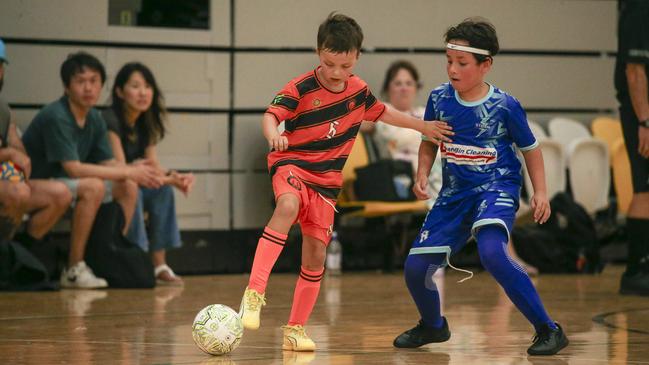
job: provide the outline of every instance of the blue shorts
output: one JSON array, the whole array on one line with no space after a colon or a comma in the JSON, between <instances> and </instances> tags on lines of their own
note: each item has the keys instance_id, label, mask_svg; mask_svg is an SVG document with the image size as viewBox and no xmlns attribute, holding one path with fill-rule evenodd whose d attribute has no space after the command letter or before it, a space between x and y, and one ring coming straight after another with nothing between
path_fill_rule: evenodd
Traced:
<instances>
[{"instance_id":1,"label":"blue shorts","mask_svg":"<svg viewBox=\"0 0 649 365\"><path fill-rule=\"evenodd\" d=\"M468 240L476 231L479 227L494 224L502 226L506 230L509 237L515 219L515 215L519 204L518 199L505 192L491 191L485 191L454 202L447 202L442 199L438 199L426 218L418 236L413 243L410 254L445 253L449 256L456 253L464 247Z\"/></svg>"}]
</instances>

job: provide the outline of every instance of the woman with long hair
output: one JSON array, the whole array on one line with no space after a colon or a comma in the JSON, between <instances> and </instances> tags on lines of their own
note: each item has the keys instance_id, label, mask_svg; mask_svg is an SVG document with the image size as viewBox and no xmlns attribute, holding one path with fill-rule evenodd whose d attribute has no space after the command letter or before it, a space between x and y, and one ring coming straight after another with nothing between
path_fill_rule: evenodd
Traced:
<instances>
[{"instance_id":1,"label":"woman with long hair","mask_svg":"<svg viewBox=\"0 0 649 365\"><path fill-rule=\"evenodd\" d=\"M125 164L145 164L155 167L158 172L159 179L157 184L140 186L137 204L131 224L128 230L127 237L145 250L150 250L158 284L181 285L183 282L166 263L166 249L180 247L181 241L176 216L173 186L186 195L190 192L195 179L192 173L186 174L163 168L159 163L155 145L164 138L166 131L165 125L166 113L163 96L150 69L141 63L133 62L125 65L117 73L111 95L112 105L103 112L109 131L109 140L116 160ZM148 212L148 224L150 236L148 236L143 212Z\"/></svg>"}]
</instances>

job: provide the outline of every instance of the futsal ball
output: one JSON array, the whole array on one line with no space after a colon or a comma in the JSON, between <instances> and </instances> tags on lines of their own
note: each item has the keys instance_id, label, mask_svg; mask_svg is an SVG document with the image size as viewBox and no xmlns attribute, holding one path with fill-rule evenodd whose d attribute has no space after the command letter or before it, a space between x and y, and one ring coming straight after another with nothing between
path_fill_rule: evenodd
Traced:
<instances>
[{"instance_id":1,"label":"futsal ball","mask_svg":"<svg viewBox=\"0 0 649 365\"><path fill-rule=\"evenodd\" d=\"M7 180L13 182L19 182L24 181L24 175L22 171L11 161L5 161L0 164L1 168L1 172L0 179L3 180Z\"/></svg>"},{"instance_id":2,"label":"futsal ball","mask_svg":"<svg viewBox=\"0 0 649 365\"><path fill-rule=\"evenodd\" d=\"M202 309L195 317L192 328L192 335L195 343L200 349L209 354L216 355L220 355L228 353L234 350L239 344L243 335L243 325L238 313L228 306L220 304L212 304Z\"/></svg>"}]
</instances>

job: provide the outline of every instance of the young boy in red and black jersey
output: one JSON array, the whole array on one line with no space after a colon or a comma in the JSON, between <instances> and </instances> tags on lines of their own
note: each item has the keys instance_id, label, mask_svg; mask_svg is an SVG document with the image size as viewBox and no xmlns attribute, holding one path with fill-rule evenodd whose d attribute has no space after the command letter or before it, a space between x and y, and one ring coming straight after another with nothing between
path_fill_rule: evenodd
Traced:
<instances>
[{"instance_id":1,"label":"young boy in red and black jersey","mask_svg":"<svg viewBox=\"0 0 649 365\"><path fill-rule=\"evenodd\" d=\"M450 129L444 122L424 122L386 106L375 98L364 81L352 73L360 53L363 37L362 30L355 20L344 15L332 13L319 27L317 39L317 54L321 63L316 69L303 74L287 83L272 101L262 120L263 133L272 149L268 156L268 165L276 201L276 208L258 243L248 286L242 299L241 312L244 328L258 329L261 306L265 304L265 291L269 275L284 246L289 229L296 221L300 223L303 237L301 271L296 285L290 318L284 329L283 350L314 351L316 345L306 334L303 328L309 317L317 298L324 269L326 250L333 227L336 200L342 184L342 170L363 120L375 122L379 118L386 123L419 131L433 141L449 141ZM285 131L280 134L278 128L279 122L285 122Z\"/></svg>"}]
</instances>

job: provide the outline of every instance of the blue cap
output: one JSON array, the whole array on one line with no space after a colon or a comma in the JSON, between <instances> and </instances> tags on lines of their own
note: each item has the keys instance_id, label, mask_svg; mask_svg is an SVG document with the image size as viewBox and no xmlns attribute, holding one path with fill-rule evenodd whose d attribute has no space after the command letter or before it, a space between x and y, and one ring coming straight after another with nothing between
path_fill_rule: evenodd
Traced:
<instances>
[{"instance_id":1,"label":"blue cap","mask_svg":"<svg viewBox=\"0 0 649 365\"><path fill-rule=\"evenodd\" d=\"M4 42L0 38L0 61L7 63L8 63L8 60L6 56L6 50Z\"/></svg>"}]
</instances>

